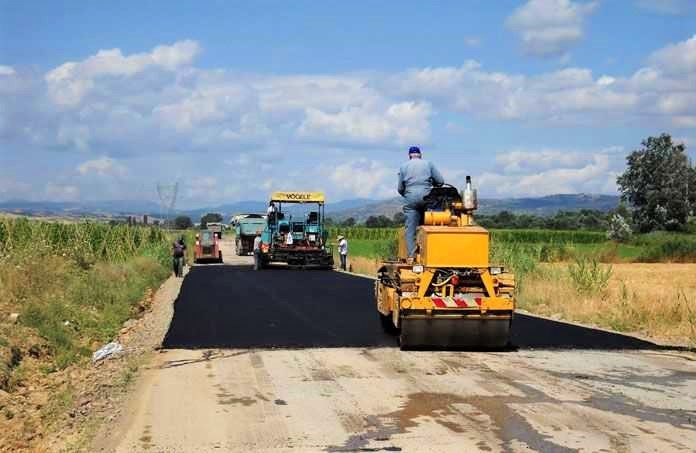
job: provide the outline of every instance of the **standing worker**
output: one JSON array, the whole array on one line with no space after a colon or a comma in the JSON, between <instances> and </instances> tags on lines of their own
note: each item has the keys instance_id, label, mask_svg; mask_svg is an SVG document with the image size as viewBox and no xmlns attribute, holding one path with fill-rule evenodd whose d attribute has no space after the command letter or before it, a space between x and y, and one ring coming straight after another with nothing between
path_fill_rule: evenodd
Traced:
<instances>
[{"instance_id":1,"label":"standing worker","mask_svg":"<svg viewBox=\"0 0 696 453\"><path fill-rule=\"evenodd\" d=\"M405 215L406 239L409 263L415 258L416 248L416 230L421 221L427 207L424 199L430 192L432 188L443 185L445 180L433 164L421 158L421 150L416 146L411 146L409 150L409 160L400 166L398 177L398 192L405 200L403 211Z\"/></svg>"},{"instance_id":2,"label":"standing worker","mask_svg":"<svg viewBox=\"0 0 696 453\"><path fill-rule=\"evenodd\" d=\"M343 271L347 271L347 263L348 245L347 241L343 235L340 235L337 237L338 241L338 249L340 258L341 268Z\"/></svg>"},{"instance_id":3,"label":"standing worker","mask_svg":"<svg viewBox=\"0 0 696 453\"><path fill-rule=\"evenodd\" d=\"M172 251L173 263L173 267L174 273L176 277L183 277L183 270L185 262L185 253L186 247L183 235L173 243Z\"/></svg>"},{"instance_id":4,"label":"standing worker","mask_svg":"<svg viewBox=\"0 0 696 453\"><path fill-rule=\"evenodd\" d=\"M261 232L257 230L257 233L254 239L253 244L254 266L254 270L259 270L261 266L261 244L262 246Z\"/></svg>"},{"instance_id":5,"label":"standing worker","mask_svg":"<svg viewBox=\"0 0 696 453\"><path fill-rule=\"evenodd\" d=\"M269 225L275 222L276 218L277 209L273 201L271 201L267 209L267 220Z\"/></svg>"}]
</instances>

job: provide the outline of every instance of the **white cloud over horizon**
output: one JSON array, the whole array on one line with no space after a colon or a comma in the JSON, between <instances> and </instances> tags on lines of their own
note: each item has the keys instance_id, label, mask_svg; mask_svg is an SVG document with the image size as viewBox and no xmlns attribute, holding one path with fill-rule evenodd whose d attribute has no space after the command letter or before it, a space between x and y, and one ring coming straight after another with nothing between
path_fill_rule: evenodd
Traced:
<instances>
[{"instance_id":1,"label":"white cloud over horizon","mask_svg":"<svg viewBox=\"0 0 696 453\"><path fill-rule=\"evenodd\" d=\"M393 169L385 163L386 152L414 144L438 143L434 125L440 116L446 118L448 131L457 125L448 115L549 127L575 127L644 124L675 129L696 127L696 36L661 47L645 57L645 65L628 74L595 74L590 68L572 67L529 75L486 70L481 63L470 59L459 66L422 67L393 72L279 75L238 73L230 69L203 69L194 64L203 47L191 39L158 46L146 52L125 54L119 49L101 50L84 59L62 63L39 77L25 70L0 65L0 110L0 140L19 149L47 150L76 160L62 177L91 176L90 191L83 191L79 180L66 183L58 178L34 194L76 200L82 192L94 194L95 177L145 178L163 179L192 172L185 195L192 201L216 200L223 196L246 197L255 180L270 188L274 183L301 186L310 176L315 185L330 189L336 197L381 197L393 192ZM497 194L545 194L567 190L615 190L608 182L617 170L605 151L561 152L548 145L499 154L495 171L481 171L481 182L495 186ZM544 27L582 27L582 18L593 12L597 4L556 0L562 11L537 18ZM529 11L517 10L513 25L527 31ZM6 183L0 195L7 198L26 191ZM530 39L540 45L554 47L534 33ZM115 186L107 191L110 197L119 190ZM299 158L309 168L293 163ZM538 0L524 6L539 7Z\"/></svg>"},{"instance_id":2,"label":"white cloud over horizon","mask_svg":"<svg viewBox=\"0 0 696 453\"><path fill-rule=\"evenodd\" d=\"M542 196L556 194L585 193L616 193L616 178L618 174L611 155L614 151L610 150L586 153L559 150L523 151L515 151L499 154L495 160L503 165L503 172L486 172L480 175L477 184L485 189L487 193L496 195L513 194L517 197Z\"/></svg>"}]
</instances>

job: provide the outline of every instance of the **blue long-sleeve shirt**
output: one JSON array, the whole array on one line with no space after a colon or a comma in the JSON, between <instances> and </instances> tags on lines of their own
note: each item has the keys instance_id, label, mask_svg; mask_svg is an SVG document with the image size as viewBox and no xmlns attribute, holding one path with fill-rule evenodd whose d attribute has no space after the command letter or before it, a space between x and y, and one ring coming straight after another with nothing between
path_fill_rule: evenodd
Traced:
<instances>
[{"instance_id":1,"label":"blue long-sleeve shirt","mask_svg":"<svg viewBox=\"0 0 696 453\"><path fill-rule=\"evenodd\" d=\"M400 167L398 175L398 185L397 189L399 194L407 198L422 197L428 194L433 186L440 186L445 183L441 174L431 162L422 159L414 158L406 162Z\"/></svg>"}]
</instances>

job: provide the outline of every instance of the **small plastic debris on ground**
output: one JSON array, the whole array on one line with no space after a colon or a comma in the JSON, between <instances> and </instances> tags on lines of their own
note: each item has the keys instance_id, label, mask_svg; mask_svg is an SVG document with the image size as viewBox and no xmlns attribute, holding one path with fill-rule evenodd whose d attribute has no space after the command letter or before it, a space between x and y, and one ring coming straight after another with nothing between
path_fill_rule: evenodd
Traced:
<instances>
[{"instance_id":1,"label":"small plastic debris on ground","mask_svg":"<svg viewBox=\"0 0 696 453\"><path fill-rule=\"evenodd\" d=\"M123 348L121 344L115 341L109 343L105 345L101 348L99 350L95 351L92 357L92 362L95 363L104 359L112 355L122 352Z\"/></svg>"},{"instance_id":2,"label":"small plastic debris on ground","mask_svg":"<svg viewBox=\"0 0 696 453\"><path fill-rule=\"evenodd\" d=\"M17 322L19 318L19 313L11 313L8 317L8 321L11 323L17 323Z\"/></svg>"}]
</instances>

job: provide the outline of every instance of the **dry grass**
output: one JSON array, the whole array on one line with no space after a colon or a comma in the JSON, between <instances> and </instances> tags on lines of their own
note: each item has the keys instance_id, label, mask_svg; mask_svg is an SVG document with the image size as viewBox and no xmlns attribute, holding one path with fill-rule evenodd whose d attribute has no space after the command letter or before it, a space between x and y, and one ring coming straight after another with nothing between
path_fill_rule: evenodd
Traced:
<instances>
[{"instance_id":1,"label":"dry grass","mask_svg":"<svg viewBox=\"0 0 696 453\"><path fill-rule=\"evenodd\" d=\"M536 313L628 332L634 332L649 336L683 343L696 344L696 264L613 264L613 271L606 290L593 294L579 292L571 281L566 265L556 264L541 265L538 270L527 278L518 297L520 307Z\"/></svg>"},{"instance_id":2,"label":"dry grass","mask_svg":"<svg viewBox=\"0 0 696 453\"><path fill-rule=\"evenodd\" d=\"M381 265L381 260L373 258L364 257L360 256L348 256L348 266L350 271L361 274L369 276L376 276L378 270Z\"/></svg>"}]
</instances>

